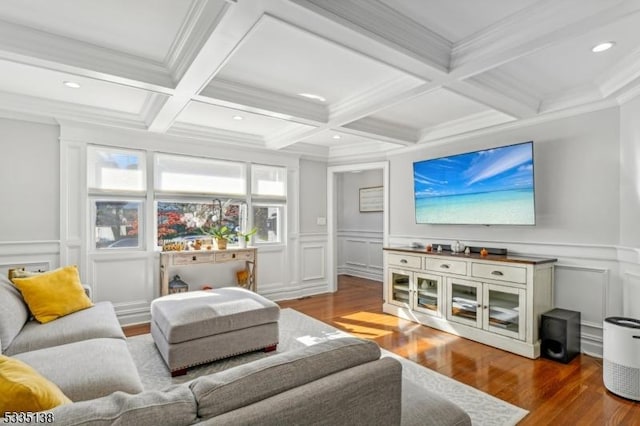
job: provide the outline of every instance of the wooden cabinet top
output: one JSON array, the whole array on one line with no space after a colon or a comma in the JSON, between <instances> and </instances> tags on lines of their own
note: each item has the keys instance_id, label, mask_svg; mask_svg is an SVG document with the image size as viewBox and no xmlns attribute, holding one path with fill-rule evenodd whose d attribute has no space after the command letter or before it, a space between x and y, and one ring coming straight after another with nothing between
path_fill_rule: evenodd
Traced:
<instances>
[{"instance_id":1,"label":"wooden cabinet top","mask_svg":"<svg viewBox=\"0 0 640 426\"><path fill-rule=\"evenodd\" d=\"M438 256L452 258L457 258L463 260L478 260L528 264L537 265L541 264L558 262L556 258L547 258L527 256L507 255L494 255L490 254L482 257L479 253L471 253L467 255L463 253L455 253L448 251L444 251L441 253L434 251L427 252L425 248L418 248L406 246L398 246L394 247L384 247L383 250L402 252L432 256Z\"/></svg>"}]
</instances>

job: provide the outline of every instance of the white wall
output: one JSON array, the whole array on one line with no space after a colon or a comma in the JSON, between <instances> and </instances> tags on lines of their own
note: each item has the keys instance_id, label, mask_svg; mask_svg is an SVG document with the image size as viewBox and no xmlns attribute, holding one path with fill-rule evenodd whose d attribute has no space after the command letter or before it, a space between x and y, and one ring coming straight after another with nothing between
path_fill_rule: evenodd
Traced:
<instances>
[{"instance_id":1,"label":"white wall","mask_svg":"<svg viewBox=\"0 0 640 426\"><path fill-rule=\"evenodd\" d=\"M390 231L392 235L468 240L542 242L601 244L616 244L618 239L619 185L619 116L616 108L575 117L501 132L458 142L454 144L427 147L400 155L391 157L391 206ZM413 162L431 158L520 142L534 140L536 226L461 226L416 224L414 211L412 167Z\"/></svg>"},{"instance_id":2,"label":"white wall","mask_svg":"<svg viewBox=\"0 0 640 426\"><path fill-rule=\"evenodd\" d=\"M0 199L4 205L0 222L0 241L16 241L57 240L59 236L59 166L58 161L59 149L58 140L59 132L57 126L10 120L0 118L0 133L2 137L2 165L0 169Z\"/></svg>"},{"instance_id":3,"label":"white wall","mask_svg":"<svg viewBox=\"0 0 640 426\"><path fill-rule=\"evenodd\" d=\"M625 316L640 318L640 307L638 303L640 299L640 119L640 97L637 97L621 107L620 128L621 128L620 149L620 243L619 253L623 291L623 311Z\"/></svg>"},{"instance_id":4,"label":"white wall","mask_svg":"<svg viewBox=\"0 0 640 426\"><path fill-rule=\"evenodd\" d=\"M605 317L622 313L622 288L617 251L621 221L620 208L620 116L618 107L576 116L497 132L469 138L445 145L426 146L390 157L390 240L392 244L407 244L413 241L425 243L449 243L456 240L475 246L503 247L514 253L557 258L555 290L555 306L580 311L582 315L583 350L593 353L601 352L602 321ZM534 140L534 156L537 221L536 226L477 226L427 225L415 223L413 192L412 163L416 161L530 140Z\"/></svg>"},{"instance_id":5,"label":"white wall","mask_svg":"<svg viewBox=\"0 0 640 426\"><path fill-rule=\"evenodd\" d=\"M8 267L23 265L35 269L50 269L58 265L59 257L59 163L58 126L0 118L0 133L2 137L2 165L0 169L0 199L3 205L0 214L0 273L4 273Z\"/></svg>"},{"instance_id":6,"label":"white wall","mask_svg":"<svg viewBox=\"0 0 640 426\"><path fill-rule=\"evenodd\" d=\"M364 188L383 186L383 173L381 169L375 170L365 170L357 173L347 172L338 174L336 181L337 205L337 269L339 274L347 274L382 281L383 275L382 253L383 225L383 212L359 212L359 189Z\"/></svg>"},{"instance_id":7,"label":"white wall","mask_svg":"<svg viewBox=\"0 0 640 426\"><path fill-rule=\"evenodd\" d=\"M326 234L327 230L326 225L318 224L318 218L326 220L327 204L327 187L326 178L327 163L323 162L300 159L300 232L305 234L312 233L317 233Z\"/></svg>"},{"instance_id":8,"label":"white wall","mask_svg":"<svg viewBox=\"0 0 640 426\"><path fill-rule=\"evenodd\" d=\"M300 272L297 286L301 291L310 294L324 288L325 292L329 291L328 286L327 266L328 262L328 241L326 221L327 209L327 163L308 160L300 160L299 210L300 218L299 258L298 263Z\"/></svg>"}]
</instances>

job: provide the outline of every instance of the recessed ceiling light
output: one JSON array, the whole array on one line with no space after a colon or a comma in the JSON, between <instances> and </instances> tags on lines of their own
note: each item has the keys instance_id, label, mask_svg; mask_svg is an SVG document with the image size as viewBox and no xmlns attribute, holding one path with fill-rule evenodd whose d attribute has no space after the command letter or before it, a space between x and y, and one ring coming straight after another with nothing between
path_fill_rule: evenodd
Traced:
<instances>
[{"instance_id":1,"label":"recessed ceiling light","mask_svg":"<svg viewBox=\"0 0 640 426\"><path fill-rule=\"evenodd\" d=\"M603 52L610 49L611 48L615 45L615 42L611 41L607 42L601 43L595 46L591 49L593 53L598 53Z\"/></svg>"},{"instance_id":2,"label":"recessed ceiling light","mask_svg":"<svg viewBox=\"0 0 640 426\"><path fill-rule=\"evenodd\" d=\"M298 95L309 99L316 100L321 102L325 102L326 100L325 98L319 95L310 93L299 93Z\"/></svg>"},{"instance_id":3,"label":"recessed ceiling light","mask_svg":"<svg viewBox=\"0 0 640 426\"><path fill-rule=\"evenodd\" d=\"M243 120L243 117L238 115L235 115L232 117L233 119L238 121Z\"/></svg>"},{"instance_id":4,"label":"recessed ceiling light","mask_svg":"<svg viewBox=\"0 0 640 426\"><path fill-rule=\"evenodd\" d=\"M73 81L63 81L63 85L64 85L67 87L76 89L81 87L80 84L77 83Z\"/></svg>"},{"instance_id":5,"label":"recessed ceiling light","mask_svg":"<svg viewBox=\"0 0 640 426\"><path fill-rule=\"evenodd\" d=\"M336 134L331 137L336 140L341 139L341 136L338 134Z\"/></svg>"}]
</instances>

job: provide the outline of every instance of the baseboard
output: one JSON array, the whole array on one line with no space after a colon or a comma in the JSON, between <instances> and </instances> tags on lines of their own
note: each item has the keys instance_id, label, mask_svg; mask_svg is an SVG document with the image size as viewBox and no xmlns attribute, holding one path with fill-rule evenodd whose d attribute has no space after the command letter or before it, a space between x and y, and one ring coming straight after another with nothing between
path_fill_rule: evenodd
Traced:
<instances>
[{"instance_id":1,"label":"baseboard","mask_svg":"<svg viewBox=\"0 0 640 426\"><path fill-rule=\"evenodd\" d=\"M347 265L344 265L337 268L337 275L349 275L361 278L383 282L383 274L382 270L374 270L363 268L359 268Z\"/></svg>"}]
</instances>

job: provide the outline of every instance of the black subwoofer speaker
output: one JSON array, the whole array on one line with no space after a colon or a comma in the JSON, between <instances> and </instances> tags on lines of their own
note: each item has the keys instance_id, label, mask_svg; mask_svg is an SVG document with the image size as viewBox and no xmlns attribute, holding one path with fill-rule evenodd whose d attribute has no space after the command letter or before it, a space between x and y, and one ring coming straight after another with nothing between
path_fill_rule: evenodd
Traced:
<instances>
[{"instance_id":1,"label":"black subwoofer speaker","mask_svg":"<svg viewBox=\"0 0 640 426\"><path fill-rule=\"evenodd\" d=\"M576 355L580 353L580 312L557 308L542 314L541 319L540 331L541 347L541 356L550 359L565 363L570 362Z\"/></svg>"}]
</instances>

